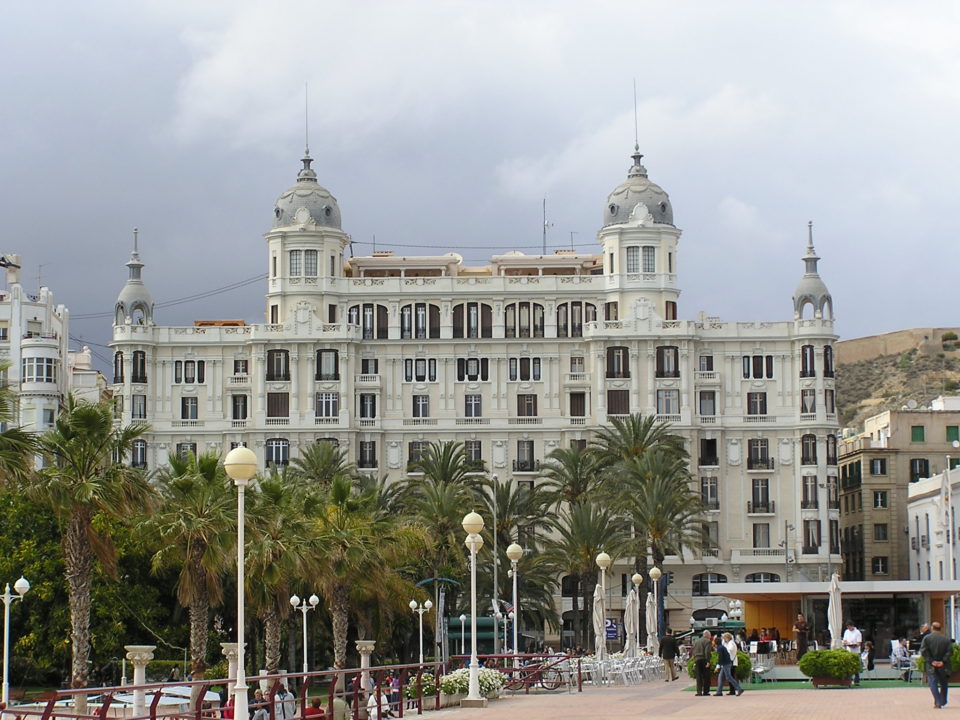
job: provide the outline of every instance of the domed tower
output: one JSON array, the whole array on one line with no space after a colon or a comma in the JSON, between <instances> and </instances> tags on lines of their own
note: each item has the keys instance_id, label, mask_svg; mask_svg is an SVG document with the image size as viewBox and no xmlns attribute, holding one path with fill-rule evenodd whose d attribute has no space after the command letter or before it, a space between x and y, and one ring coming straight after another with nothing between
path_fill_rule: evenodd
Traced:
<instances>
[{"instance_id":1,"label":"domed tower","mask_svg":"<svg viewBox=\"0 0 960 720\"><path fill-rule=\"evenodd\" d=\"M677 245L681 232L673 224L673 212L669 197L661 187L649 180L638 146L635 147L627 178L609 194L603 213L603 226L597 235L603 250L604 275L619 278L607 286L619 288L619 316L624 319L636 317L645 319L651 311L662 320L677 320L677 302L680 292L677 285Z\"/></svg>"},{"instance_id":2,"label":"domed tower","mask_svg":"<svg viewBox=\"0 0 960 720\"><path fill-rule=\"evenodd\" d=\"M339 291L343 275L343 254L350 237L342 231L340 209L334 196L317 182L316 172L311 167L313 160L307 147L295 184L283 192L276 201L273 213L273 229L265 234L268 246L268 269L267 320L271 323L285 323L293 320L295 311L298 319L306 319L311 312L320 322L336 322L340 320L336 295L328 295Z\"/></svg>"},{"instance_id":3,"label":"domed tower","mask_svg":"<svg viewBox=\"0 0 960 720\"><path fill-rule=\"evenodd\" d=\"M806 254L803 258L805 265L805 273L795 289L793 297L794 315L795 320L802 319L807 305L812 307L812 317L816 319L833 319L832 296L818 273L818 262L820 258L815 253L812 236L812 220L808 225L808 241Z\"/></svg>"},{"instance_id":4,"label":"domed tower","mask_svg":"<svg viewBox=\"0 0 960 720\"><path fill-rule=\"evenodd\" d=\"M153 313L154 305L151 295L142 281L141 272L143 265L138 254L138 229L134 227L134 245L130 260L125 264L128 268L128 278L117 299L114 322L115 326L128 324L139 325L154 325Z\"/></svg>"}]
</instances>

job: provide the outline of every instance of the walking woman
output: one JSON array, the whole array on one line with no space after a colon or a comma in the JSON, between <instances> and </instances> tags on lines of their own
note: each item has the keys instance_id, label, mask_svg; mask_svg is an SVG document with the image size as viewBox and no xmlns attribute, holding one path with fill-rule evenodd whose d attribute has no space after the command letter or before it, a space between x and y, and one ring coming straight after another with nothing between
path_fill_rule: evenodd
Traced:
<instances>
[{"instance_id":1,"label":"walking woman","mask_svg":"<svg viewBox=\"0 0 960 720\"><path fill-rule=\"evenodd\" d=\"M721 641L717 644L718 662L717 668L719 672L717 689L715 695L722 697L724 682L726 680L739 697L744 692L734 675L734 668L737 662L737 649L731 633L725 631L722 635Z\"/></svg>"}]
</instances>

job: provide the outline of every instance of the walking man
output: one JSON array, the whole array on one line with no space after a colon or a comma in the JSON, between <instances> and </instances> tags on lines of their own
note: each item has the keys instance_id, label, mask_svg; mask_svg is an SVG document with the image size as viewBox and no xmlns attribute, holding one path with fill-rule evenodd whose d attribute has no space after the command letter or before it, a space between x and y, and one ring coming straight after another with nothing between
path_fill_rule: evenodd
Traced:
<instances>
[{"instance_id":1,"label":"walking man","mask_svg":"<svg viewBox=\"0 0 960 720\"><path fill-rule=\"evenodd\" d=\"M677 641L673 635L673 630L669 627L665 629L665 636L660 640L659 654L663 661L665 672L665 682L667 682L678 679L675 664L675 660L678 653Z\"/></svg>"},{"instance_id":2,"label":"walking man","mask_svg":"<svg viewBox=\"0 0 960 720\"><path fill-rule=\"evenodd\" d=\"M952 641L941 633L941 625L938 621L931 624L932 631L922 640L920 653L924 660L929 686L934 699L934 708L939 709L946 706L950 672L950 658L952 654Z\"/></svg>"},{"instance_id":3,"label":"walking man","mask_svg":"<svg viewBox=\"0 0 960 720\"><path fill-rule=\"evenodd\" d=\"M799 613L793 627L795 635L796 647L796 656L798 662L806 652L808 648L809 626L805 619L804 614Z\"/></svg>"},{"instance_id":4,"label":"walking man","mask_svg":"<svg viewBox=\"0 0 960 720\"><path fill-rule=\"evenodd\" d=\"M712 635L710 631L704 630L701 637L696 639L694 642L691 655L694 660L696 681L697 686L696 691L697 696L710 696L710 663L712 648Z\"/></svg>"},{"instance_id":5,"label":"walking man","mask_svg":"<svg viewBox=\"0 0 960 720\"><path fill-rule=\"evenodd\" d=\"M738 697L744 692L734 675L734 669L737 663L737 649L731 633L726 632L721 635L721 641L717 644L718 660L718 684L716 692L717 697L722 695L725 680Z\"/></svg>"}]
</instances>

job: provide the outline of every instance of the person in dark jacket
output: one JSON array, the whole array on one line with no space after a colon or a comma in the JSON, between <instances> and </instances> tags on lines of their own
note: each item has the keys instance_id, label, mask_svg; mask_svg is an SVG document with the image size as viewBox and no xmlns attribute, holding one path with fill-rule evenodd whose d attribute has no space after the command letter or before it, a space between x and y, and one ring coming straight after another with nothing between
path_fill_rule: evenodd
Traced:
<instances>
[{"instance_id":1,"label":"person in dark jacket","mask_svg":"<svg viewBox=\"0 0 960 720\"><path fill-rule=\"evenodd\" d=\"M665 671L665 682L676 681L678 678L675 665L675 661L678 653L678 648L676 639L673 635L672 628L666 628L664 637L660 640L659 655L663 660Z\"/></svg>"},{"instance_id":2,"label":"person in dark jacket","mask_svg":"<svg viewBox=\"0 0 960 720\"><path fill-rule=\"evenodd\" d=\"M934 708L939 709L947 704L947 694L951 669L950 660L952 653L952 641L941 633L941 625L938 621L931 624L932 632L925 636L921 644L920 653L924 660L929 686L934 699Z\"/></svg>"},{"instance_id":3,"label":"person in dark jacket","mask_svg":"<svg viewBox=\"0 0 960 720\"><path fill-rule=\"evenodd\" d=\"M697 689L696 696L710 696L710 691L711 669L710 664L712 649L712 633L706 629L699 638L694 641L691 655L694 661Z\"/></svg>"}]
</instances>

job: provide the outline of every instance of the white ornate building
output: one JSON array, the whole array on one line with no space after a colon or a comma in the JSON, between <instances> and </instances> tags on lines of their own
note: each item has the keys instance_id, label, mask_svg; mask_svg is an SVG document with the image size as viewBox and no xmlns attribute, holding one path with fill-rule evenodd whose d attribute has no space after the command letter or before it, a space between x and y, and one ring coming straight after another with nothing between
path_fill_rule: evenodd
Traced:
<instances>
[{"instance_id":1,"label":"white ornate building","mask_svg":"<svg viewBox=\"0 0 960 720\"><path fill-rule=\"evenodd\" d=\"M688 440L693 473L710 509L707 528L720 547L716 556L667 560L674 573L666 607L682 625L693 611L717 602L706 595L707 582L817 579L838 562L836 494L836 420L833 373L833 313L831 296L819 276L812 241L808 244L803 275L785 319L777 322L724 322L717 318L678 319L679 231L667 193L649 180L637 152L626 178L606 199L596 255L563 251L539 257L512 252L492 257L486 266L465 266L457 253L399 257L388 251L344 259L348 241L336 199L318 183L308 153L294 185L279 196L266 240L266 323L198 322L188 328L157 325L136 250L128 264L130 276L117 301L112 347L115 351L114 390L126 421L147 420L152 428L135 450L133 462L155 468L170 452L220 450L245 442L264 463L285 463L307 445L326 438L338 442L362 470L398 478L427 441L458 440L502 482L537 483L539 465L553 449L586 442L612 415L655 414ZM612 583L615 608L630 569L624 558L620 581Z\"/></svg>"}]
</instances>

